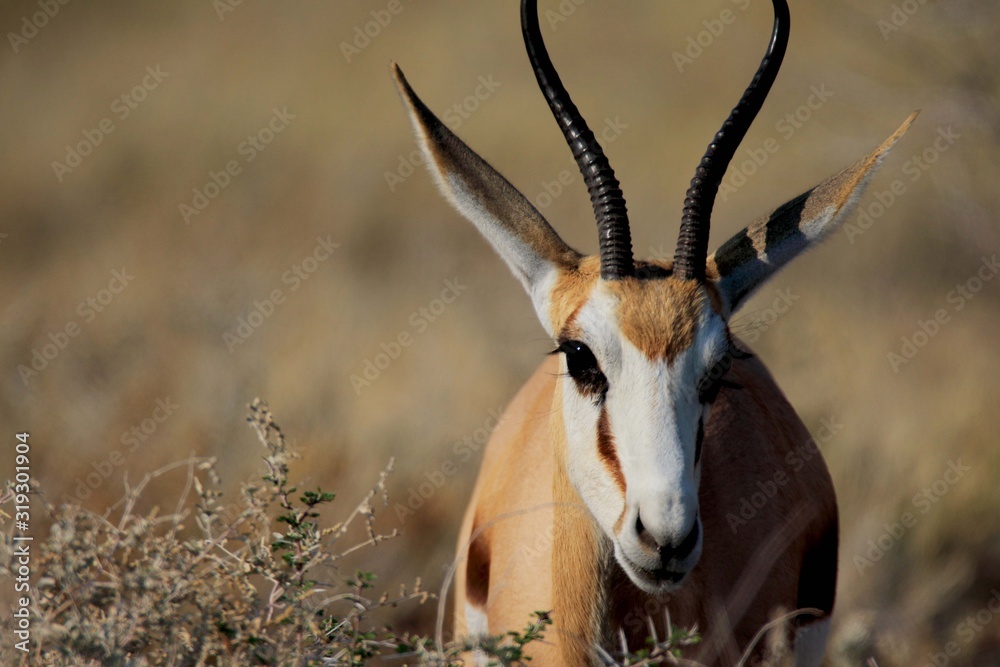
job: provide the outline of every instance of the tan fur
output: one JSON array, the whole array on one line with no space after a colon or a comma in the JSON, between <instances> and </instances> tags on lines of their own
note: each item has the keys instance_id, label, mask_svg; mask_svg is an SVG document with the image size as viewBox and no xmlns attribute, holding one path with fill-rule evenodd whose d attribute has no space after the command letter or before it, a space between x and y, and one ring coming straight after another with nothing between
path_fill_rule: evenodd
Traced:
<instances>
[{"instance_id":1,"label":"tan fur","mask_svg":"<svg viewBox=\"0 0 1000 667\"><path fill-rule=\"evenodd\" d=\"M837 512L832 483L820 456L803 457L810 436L764 367L755 359L737 360L729 377L743 389L722 391L706 430L700 498L704 535L703 556L679 593L662 602L636 588L617 568L606 544L558 462L566 440L552 401L557 398L558 358L547 358L513 401L506 418L489 443L458 546L467 544L473 516L488 521L525 508L547 507L494 523L490 542L496 546L492 559L488 614L491 634L524 627L535 610L553 610L554 630L546 637L554 643L533 645L534 665L574 666L598 663L580 651L589 642L613 639L620 627L636 649L648 635L646 613L656 621L662 638L664 612L668 609L676 625L697 626L710 640L687 655L710 664L731 664L726 658L735 647L744 647L776 608L798 608L798 582L804 554L837 524ZM770 480L783 471L789 482L735 535L726 518ZM465 602L461 581L456 590L456 630L461 633ZM554 550L545 537L553 530Z\"/></svg>"},{"instance_id":2,"label":"tan fur","mask_svg":"<svg viewBox=\"0 0 1000 667\"><path fill-rule=\"evenodd\" d=\"M552 495L555 472L555 460L548 433L552 414L552 403L558 368L550 362L543 365L513 399L500 423L495 430L486 449L480 474L459 536L457 557L463 560L478 513L480 527L486 526L491 546L490 586L487 607L491 634L499 632L499 628L523 630L535 612L551 609L551 570L549 566L554 528L554 517ZM465 634L465 567L460 566L455 581L455 632L459 637ZM539 643L535 664L559 664L555 648ZM532 573L531 586L522 586L523 574ZM532 461L530 466L523 465L526 460Z\"/></svg>"},{"instance_id":3,"label":"tan fur","mask_svg":"<svg viewBox=\"0 0 1000 667\"><path fill-rule=\"evenodd\" d=\"M599 530L590 517L589 511L572 486L564 464L567 454L566 436L561 418L552 418L550 422L551 445L556 455L552 491L554 506L553 548L546 564L552 571L551 609L560 608L563 612L556 626L557 633L556 642L559 649L559 659L566 664L584 665L589 661L592 645L599 636L604 609L603 598L600 594L600 539ZM557 414L562 403L561 386L557 382L553 388L553 415Z\"/></svg>"}]
</instances>

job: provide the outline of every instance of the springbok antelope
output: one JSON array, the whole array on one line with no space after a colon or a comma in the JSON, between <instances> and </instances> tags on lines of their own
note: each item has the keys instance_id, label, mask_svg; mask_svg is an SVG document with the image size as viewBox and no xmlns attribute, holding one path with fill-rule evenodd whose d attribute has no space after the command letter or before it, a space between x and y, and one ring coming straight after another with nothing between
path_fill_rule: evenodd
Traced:
<instances>
[{"instance_id":1,"label":"springbok antelope","mask_svg":"<svg viewBox=\"0 0 1000 667\"><path fill-rule=\"evenodd\" d=\"M915 114L874 151L849 168L753 222L708 257L709 222L721 178L774 82L787 46L789 13L785 0L773 0L775 18L771 40L756 75L701 159L685 201L674 261L634 261L625 201L608 159L566 91L548 55L540 33L536 0L521 0L522 32L534 73L585 180L597 218L600 252L595 258L572 250L519 191L450 131L416 95L397 65L392 68L427 163L445 197L478 228L525 286L540 321L557 346L512 401L490 441L459 538L455 629L458 634L495 634L524 627L535 610L551 610L554 630L534 651L535 665L597 665L624 640L633 649L642 647L652 622L662 628L666 611L677 626L698 626L705 639L690 656L704 663L734 665L776 612L809 609L818 611L793 617L796 665L819 665L825 652L837 578L838 512L832 481L820 456L797 457L811 436L762 363L737 343L728 326L731 316L759 286L793 258L825 238L846 217L885 154L913 121ZM726 520L765 483L777 478L784 482L748 525L737 530Z\"/></svg>"}]
</instances>

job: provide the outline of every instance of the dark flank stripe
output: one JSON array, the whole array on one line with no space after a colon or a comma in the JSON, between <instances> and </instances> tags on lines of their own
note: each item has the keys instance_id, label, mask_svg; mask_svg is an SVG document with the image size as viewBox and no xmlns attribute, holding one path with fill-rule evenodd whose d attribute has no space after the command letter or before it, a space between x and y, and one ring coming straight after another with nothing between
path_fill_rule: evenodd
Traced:
<instances>
[{"instance_id":1,"label":"dark flank stripe","mask_svg":"<svg viewBox=\"0 0 1000 667\"><path fill-rule=\"evenodd\" d=\"M618 459L613 435L610 428L609 419L606 407L602 405L597 428L598 451L601 458L623 494L626 490L626 482Z\"/></svg>"},{"instance_id":2,"label":"dark flank stripe","mask_svg":"<svg viewBox=\"0 0 1000 667\"><path fill-rule=\"evenodd\" d=\"M485 534L480 534L470 545L468 555L466 578L466 595L468 602L475 606L485 609L487 602L489 590L490 566L490 548ZM475 535L478 531L475 525L471 534Z\"/></svg>"},{"instance_id":3,"label":"dark flank stripe","mask_svg":"<svg viewBox=\"0 0 1000 667\"><path fill-rule=\"evenodd\" d=\"M798 608L817 608L823 611L827 616L832 613L835 601L838 563L838 553L839 533L837 521L829 521L820 537L811 547L805 555L800 576L797 604ZM800 617L796 622L801 625L806 625L817 620L813 617Z\"/></svg>"}]
</instances>

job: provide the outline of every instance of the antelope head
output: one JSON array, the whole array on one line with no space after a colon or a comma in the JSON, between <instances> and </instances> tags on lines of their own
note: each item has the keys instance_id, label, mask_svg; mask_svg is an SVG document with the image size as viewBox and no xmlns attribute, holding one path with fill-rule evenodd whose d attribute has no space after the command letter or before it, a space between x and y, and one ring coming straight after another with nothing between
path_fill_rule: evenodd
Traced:
<instances>
[{"instance_id":1,"label":"antelope head","mask_svg":"<svg viewBox=\"0 0 1000 667\"><path fill-rule=\"evenodd\" d=\"M914 116L873 152L849 168L752 223L708 256L708 240L713 203L725 171L773 84L786 49L790 17L785 0L773 0L775 16L771 40L756 75L701 159L685 201L674 261L638 261L633 258L626 202L607 157L567 92L548 55L540 33L536 0L521 0L521 22L527 52L540 87L583 175L597 220L600 254L586 257L568 246L524 195L451 132L416 95L397 65L392 68L427 163L445 197L477 227L524 285L540 321L555 342L563 372L555 398L555 431L564 434L564 452L556 452L557 461L612 546L617 562L640 589L658 596L675 590L699 561L704 540L698 511L702 442L712 405L737 352L728 325L732 313L772 274L833 231L847 215L883 156L907 128Z\"/></svg>"}]
</instances>

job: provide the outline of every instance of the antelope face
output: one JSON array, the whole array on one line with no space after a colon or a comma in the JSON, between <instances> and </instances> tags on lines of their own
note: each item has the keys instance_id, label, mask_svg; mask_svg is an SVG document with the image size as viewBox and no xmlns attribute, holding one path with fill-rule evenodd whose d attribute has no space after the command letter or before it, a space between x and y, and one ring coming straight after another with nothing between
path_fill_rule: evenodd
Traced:
<instances>
[{"instance_id":1,"label":"antelope face","mask_svg":"<svg viewBox=\"0 0 1000 667\"><path fill-rule=\"evenodd\" d=\"M558 396L566 439L566 470L573 485L605 535L611 540L617 561L636 585L652 595L672 592L698 562L703 538L697 502L703 429L722 377L715 371L730 350L726 322L717 310L718 298L704 285L671 277L666 267L648 265L634 277L613 281L599 280L597 261L583 260L578 270L555 283L550 314L563 372Z\"/></svg>"},{"instance_id":2,"label":"antelope face","mask_svg":"<svg viewBox=\"0 0 1000 667\"><path fill-rule=\"evenodd\" d=\"M536 0L522 0L522 32L536 79L580 169L594 208L600 247L599 257L585 257L567 245L524 195L451 132L416 95L398 68L393 71L429 168L446 198L479 229L525 287L546 330L556 340L564 373L554 407L566 437L565 468L577 492L613 545L617 561L640 588L657 595L677 588L698 561L703 543L698 503L700 446L710 406L734 355L725 321L758 287L791 260L830 234L849 214L876 167L914 119L915 114L874 151L843 172L753 222L708 256L708 240L714 199L726 169L772 86L787 45L788 5L782 0L772 0L776 18L769 47L751 84L704 155L688 190L673 265L634 262L625 200L606 156L564 87L546 51L539 26Z\"/></svg>"}]
</instances>

